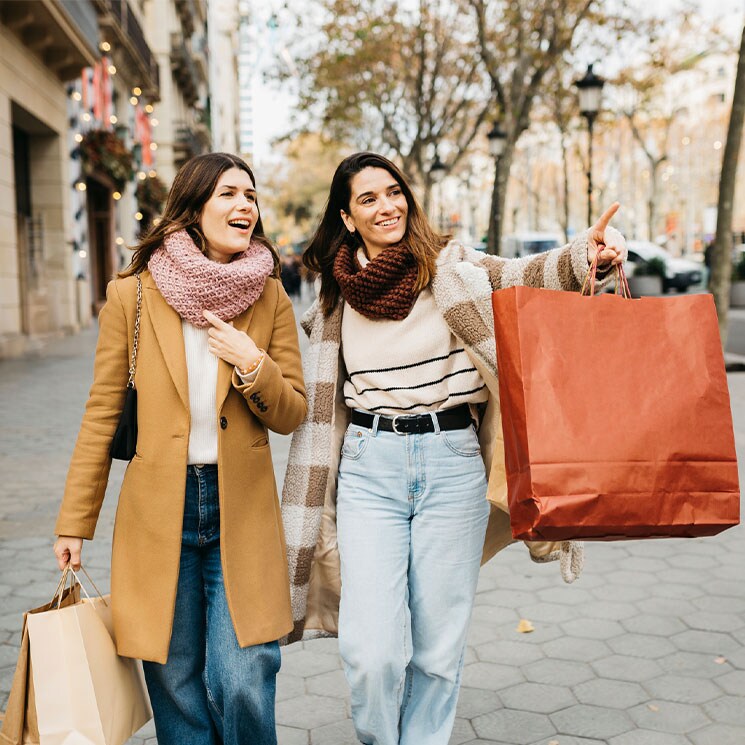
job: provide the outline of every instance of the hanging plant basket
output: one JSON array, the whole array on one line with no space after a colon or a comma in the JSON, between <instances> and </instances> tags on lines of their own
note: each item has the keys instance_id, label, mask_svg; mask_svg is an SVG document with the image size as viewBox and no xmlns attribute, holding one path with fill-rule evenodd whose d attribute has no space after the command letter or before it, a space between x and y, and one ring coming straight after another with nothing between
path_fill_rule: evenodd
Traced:
<instances>
[{"instance_id":1,"label":"hanging plant basket","mask_svg":"<svg viewBox=\"0 0 745 745\"><path fill-rule=\"evenodd\" d=\"M149 176L145 179L138 182L136 190L136 198L139 210L143 212L154 213L160 212L168 194L168 189L161 179L157 176Z\"/></svg>"},{"instance_id":2,"label":"hanging plant basket","mask_svg":"<svg viewBox=\"0 0 745 745\"><path fill-rule=\"evenodd\" d=\"M133 163L132 154L127 148L124 142L112 132L105 130L91 130L84 135L79 147L83 174L92 175L96 172L101 172L109 176L119 191L123 190L127 182L133 178Z\"/></svg>"}]
</instances>

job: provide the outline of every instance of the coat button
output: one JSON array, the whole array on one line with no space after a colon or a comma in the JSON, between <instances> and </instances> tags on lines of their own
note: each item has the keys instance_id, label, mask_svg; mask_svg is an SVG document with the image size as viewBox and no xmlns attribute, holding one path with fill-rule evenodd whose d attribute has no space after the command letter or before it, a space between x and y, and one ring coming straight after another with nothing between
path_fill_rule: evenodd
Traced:
<instances>
[{"instance_id":1,"label":"coat button","mask_svg":"<svg viewBox=\"0 0 745 745\"><path fill-rule=\"evenodd\" d=\"M228 420L225 416L221 416L223 417L220 417L220 426L223 430L227 428L228 424Z\"/></svg>"}]
</instances>

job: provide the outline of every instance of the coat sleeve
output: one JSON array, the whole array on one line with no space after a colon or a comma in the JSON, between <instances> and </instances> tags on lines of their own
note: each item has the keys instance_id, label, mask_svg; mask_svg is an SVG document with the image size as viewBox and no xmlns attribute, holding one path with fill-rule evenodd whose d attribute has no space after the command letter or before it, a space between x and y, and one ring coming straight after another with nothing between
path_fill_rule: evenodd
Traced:
<instances>
[{"instance_id":1,"label":"coat sleeve","mask_svg":"<svg viewBox=\"0 0 745 745\"><path fill-rule=\"evenodd\" d=\"M106 302L99 315L99 333L94 366L94 377L68 472L63 498L55 529L56 534L92 539L105 493L111 464L109 449L122 410L128 376L129 360L127 321L117 285L119 281L115 280L108 284Z\"/></svg>"},{"instance_id":2,"label":"coat sleeve","mask_svg":"<svg viewBox=\"0 0 745 745\"><path fill-rule=\"evenodd\" d=\"M589 268L588 253L588 231L583 231L570 243L562 247L541 253L520 258L506 258L482 254L477 263L485 267L488 272L492 288L498 290L517 285L567 291L580 291ZM614 279L615 272L598 272L595 284L596 290L605 286Z\"/></svg>"},{"instance_id":3,"label":"coat sleeve","mask_svg":"<svg viewBox=\"0 0 745 745\"><path fill-rule=\"evenodd\" d=\"M263 361L254 380L246 385L234 369L232 380L234 386L245 398L251 411L268 428L281 434L288 434L294 431L304 419L307 411L305 387L303 378L296 323L291 301L278 281L276 285L278 293L271 339Z\"/></svg>"}]
</instances>

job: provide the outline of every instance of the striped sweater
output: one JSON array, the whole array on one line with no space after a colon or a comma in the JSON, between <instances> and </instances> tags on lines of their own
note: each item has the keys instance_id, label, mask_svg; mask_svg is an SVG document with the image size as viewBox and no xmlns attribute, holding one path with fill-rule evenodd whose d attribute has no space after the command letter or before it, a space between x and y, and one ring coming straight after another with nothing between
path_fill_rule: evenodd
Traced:
<instances>
[{"instance_id":1,"label":"striped sweater","mask_svg":"<svg viewBox=\"0 0 745 745\"><path fill-rule=\"evenodd\" d=\"M407 317L402 320L383 320L367 318L348 306L343 313L341 335L343 357L347 373L343 389L346 406L391 416L442 410L465 403L474 404L485 402L489 396L486 385L466 353L464 344L456 338L438 310L431 290L427 288L421 292Z\"/></svg>"}]
</instances>

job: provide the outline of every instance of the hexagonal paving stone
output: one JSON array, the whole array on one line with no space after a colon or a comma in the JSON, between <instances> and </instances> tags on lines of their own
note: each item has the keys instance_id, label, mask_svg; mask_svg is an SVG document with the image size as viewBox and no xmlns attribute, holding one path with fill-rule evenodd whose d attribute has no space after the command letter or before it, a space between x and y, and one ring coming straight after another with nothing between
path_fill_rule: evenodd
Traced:
<instances>
[{"instance_id":1,"label":"hexagonal paving stone","mask_svg":"<svg viewBox=\"0 0 745 745\"><path fill-rule=\"evenodd\" d=\"M745 617L738 614L728 613L723 612L697 611L697 612L683 616L681 620L693 629L712 631L730 632L745 627Z\"/></svg>"},{"instance_id":2,"label":"hexagonal paving stone","mask_svg":"<svg viewBox=\"0 0 745 745\"><path fill-rule=\"evenodd\" d=\"M516 745L520 745L553 735L556 730L547 716L528 712L505 709L474 718L472 724L479 738L494 739Z\"/></svg>"},{"instance_id":3,"label":"hexagonal paving stone","mask_svg":"<svg viewBox=\"0 0 745 745\"><path fill-rule=\"evenodd\" d=\"M688 735L689 739L696 745L742 745L744 735L743 728L738 726L722 724L712 724Z\"/></svg>"},{"instance_id":4,"label":"hexagonal paving stone","mask_svg":"<svg viewBox=\"0 0 745 745\"><path fill-rule=\"evenodd\" d=\"M657 579L652 575L636 572L620 570L611 572L605 575L606 582L611 584L628 585L633 587L646 586L657 584Z\"/></svg>"},{"instance_id":5,"label":"hexagonal paving stone","mask_svg":"<svg viewBox=\"0 0 745 745\"><path fill-rule=\"evenodd\" d=\"M480 622L472 620L468 630L467 643L471 646L475 646L492 641L500 637L500 635L491 623L484 622ZM513 623L516 627L517 622Z\"/></svg>"},{"instance_id":6,"label":"hexagonal paving stone","mask_svg":"<svg viewBox=\"0 0 745 745\"><path fill-rule=\"evenodd\" d=\"M604 679L600 678L587 681L574 687L573 691L580 703L604 707L620 709L627 709L647 700L648 696L642 687L635 683Z\"/></svg>"},{"instance_id":7,"label":"hexagonal paving stone","mask_svg":"<svg viewBox=\"0 0 745 745\"><path fill-rule=\"evenodd\" d=\"M655 595L662 598L673 599L681 599L694 602L699 599L704 594L704 590L699 586L677 582L666 582L658 585L655 589Z\"/></svg>"},{"instance_id":8,"label":"hexagonal paving stone","mask_svg":"<svg viewBox=\"0 0 745 745\"><path fill-rule=\"evenodd\" d=\"M641 614L627 619L625 619L621 622L622 626L630 632L635 633L660 636L669 636L686 630L686 626L679 619L675 618L649 614Z\"/></svg>"},{"instance_id":9,"label":"hexagonal paving stone","mask_svg":"<svg viewBox=\"0 0 745 745\"><path fill-rule=\"evenodd\" d=\"M716 698L722 694L719 689L712 681L699 678L676 675L664 675L644 683L644 687L650 694L654 698L677 703L692 704L702 704Z\"/></svg>"},{"instance_id":10,"label":"hexagonal paving stone","mask_svg":"<svg viewBox=\"0 0 745 745\"><path fill-rule=\"evenodd\" d=\"M549 714L575 704L576 700L569 689L556 685L549 685L534 683L524 683L504 690L500 693L500 697L505 707L538 713Z\"/></svg>"},{"instance_id":11,"label":"hexagonal paving stone","mask_svg":"<svg viewBox=\"0 0 745 745\"><path fill-rule=\"evenodd\" d=\"M663 559L658 559L647 557L631 557L623 561L623 568L626 570L644 572L656 575L660 572L670 568L670 564Z\"/></svg>"},{"instance_id":12,"label":"hexagonal paving stone","mask_svg":"<svg viewBox=\"0 0 745 745\"><path fill-rule=\"evenodd\" d=\"M558 684L568 686L572 686L592 678L594 674L587 664L578 662L550 659L544 659L523 667L522 671L528 681L553 685Z\"/></svg>"},{"instance_id":13,"label":"hexagonal paving stone","mask_svg":"<svg viewBox=\"0 0 745 745\"><path fill-rule=\"evenodd\" d=\"M501 700L499 696L496 692L484 689L474 688L462 687L459 695L457 707L457 716L466 719L472 719L477 716L502 708Z\"/></svg>"},{"instance_id":14,"label":"hexagonal paving stone","mask_svg":"<svg viewBox=\"0 0 745 745\"><path fill-rule=\"evenodd\" d=\"M637 609L632 603L596 600L582 606L582 613L584 617L604 619L620 621L620 620L634 616L638 613Z\"/></svg>"},{"instance_id":15,"label":"hexagonal paving stone","mask_svg":"<svg viewBox=\"0 0 745 745\"><path fill-rule=\"evenodd\" d=\"M567 635L583 639L590 639L605 640L623 633L623 629L619 622L602 619L579 618L564 623L560 626Z\"/></svg>"},{"instance_id":16,"label":"hexagonal paving stone","mask_svg":"<svg viewBox=\"0 0 745 745\"><path fill-rule=\"evenodd\" d=\"M668 616L677 617L681 616L687 613L694 612L695 608L691 602L687 600L658 596L648 598L643 605L643 609L645 613Z\"/></svg>"},{"instance_id":17,"label":"hexagonal paving stone","mask_svg":"<svg viewBox=\"0 0 745 745\"><path fill-rule=\"evenodd\" d=\"M618 654L651 659L657 659L675 652L675 647L666 639L659 636L638 634L630 633L617 638L609 640L608 644L612 650Z\"/></svg>"},{"instance_id":18,"label":"hexagonal paving stone","mask_svg":"<svg viewBox=\"0 0 745 745\"><path fill-rule=\"evenodd\" d=\"M611 652L607 644L601 641L589 639L581 639L573 637L563 637L547 643L543 645L543 649L546 655L551 658L578 661L589 662L606 656L610 656Z\"/></svg>"},{"instance_id":19,"label":"hexagonal paving stone","mask_svg":"<svg viewBox=\"0 0 745 745\"><path fill-rule=\"evenodd\" d=\"M536 598L535 594L528 592L522 592L517 590L505 589L496 589L490 591L478 594L476 598L475 606L484 605L496 605L508 608L515 608L521 605L528 604L535 602Z\"/></svg>"},{"instance_id":20,"label":"hexagonal paving stone","mask_svg":"<svg viewBox=\"0 0 745 745\"><path fill-rule=\"evenodd\" d=\"M461 745L465 743L472 742L476 736L475 732L470 722L466 719L460 718L456 718L454 724L453 730L449 741L449 745Z\"/></svg>"},{"instance_id":21,"label":"hexagonal paving stone","mask_svg":"<svg viewBox=\"0 0 745 745\"><path fill-rule=\"evenodd\" d=\"M518 620L518 613L511 607L505 607L502 605L494 605L487 604L483 605L478 605L473 607L472 617L474 621L487 623L493 626L512 622Z\"/></svg>"},{"instance_id":22,"label":"hexagonal paving stone","mask_svg":"<svg viewBox=\"0 0 745 745\"><path fill-rule=\"evenodd\" d=\"M329 695L334 697L343 698L350 697L349 687L342 669L328 672L306 678L306 684L307 692L311 694L322 695Z\"/></svg>"},{"instance_id":23,"label":"hexagonal paving stone","mask_svg":"<svg viewBox=\"0 0 745 745\"><path fill-rule=\"evenodd\" d=\"M303 642L303 648L309 651L335 655L339 654L338 639L336 638L321 638Z\"/></svg>"},{"instance_id":24,"label":"hexagonal paving stone","mask_svg":"<svg viewBox=\"0 0 745 745\"><path fill-rule=\"evenodd\" d=\"M624 712L608 708L579 704L551 715L551 720L559 733L599 739L607 739L613 736L628 731L633 728L633 723Z\"/></svg>"},{"instance_id":25,"label":"hexagonal paving stone","mask_svg":"<svg viewBox=\"0 0 745 745\"><path fill-rule=\"evenodd\" d=\"M653 678L662 674L662 670L656 661L620 655L613 655L604 659L595 661L591 665L598 675L605 678L633 682L637 682Z\"/></svg>"},{"instance_id":26,"label":"hexagonal paving stone","mask_svg":"<svg viewBox=\"0 0 745 745\"><path fill-rule=\"evenodd\" d=\"M609 741L610 745L690 745L690 741L686 737L679 735L647 730L635 729L633 731L614 737Z\"/></svg>"},{"instance_id":27,"label":"hexagonal paving stone","mask_svg":"<svg viewBox=\"0 0 745 745\"><path fill-rule=\"evenodd\" d=\"M554 735L547 739L542 739L530 745L551 745L552 742L557 742L561 745L606 745L606 741L585 738L583 737L575 737L561 734L563 735Z\"/></svg>"},{"instance_id":28,"label":"hexagonal paving stone","mask_svg":"<svg viewBox=\"0 0 745 745\"><path fill-rule=\"evenodd\" d=\"M659 660L659 664L666 672L688 674L698 677L715 678L724 674L732 668L727 664L718 664L716 661L720 656L690 652L677 652Z\"/></svg>"},{"instance_id":29,"label":"hexagonal paving stone","mask_svg":"<svg viewBox=\"0 0 745 745\"><path fill-rule=\"evenodd\" d=\"M731 696L725 696L719 698L704 705L704 711L712 720L726 724L737 725L745 727L745 703L741 697ZM743 737L745 740L745 731Z\"/></svg>"},{"instance_id":30,"label":"hexagonal paving stone","mask_svg":"<svg viewBox=\"0 0 745 745\"><path fill-rule=\"evenodd\" d=\"M733 695L745 696L745 671L738 670L724 674L720 677L716 678L716 683L726 692Z\"/></svg>"},{"instance_id":31,"label":"hexagonal paving stone","mask_svg":"<svg viewBox=\"0 0 745 745\"><path fill-rule=\"evenodd\" d=\"M352 743L358 742L352 720L348 719L343 721L334 723L310 730L310 741L311 745L348 745Z\"/></svg>"},{"instance_id":32,"label":"hexagonal paving stone","mask_svg":"<svg viewBox=\"0 0 745 745\"><path fill-rule=\"evenodd\" d=\"M463 685L475 688L482 688L490 690L498 690L524 682L524 678L518 668L486 662L478 662L464 667L462 677Z\"/></svg>"},{"instance_id":33,"label":"hexagonal paving stone","mask_svg":"<svg viewBox=\"0 0 745 745\"><path fill-rule=\"evenodd\" d=\"M277 676L277 682L276 697L277 701L281 701L303 695L305 692L305 680L301 677L281 672Z\"/></svg>"},{"instance_id":34,"label":"hexagonal paving stone","mask_svg":"<svg viewBox=\"0 0 745 745\"><path fill-rule=\"evenodd\" d=\"M291 727L312 729L347 719L345 702L327 696L305 695L279 702L276 707L276 715L277 723Z\"/></svg>"},{"instance_id":35,"label":"hexagonal paving stone","mask_svg":"<svg viewBox=\"0 0 745 745\"><path fill-rule=\"evenodd\" d=\"M643 704L629 710L628 713L637 725L643 728L664 732L682 734L688 733L707 724L708 719L698 706L655 700L647 704Z\"/></svg>"},{"instance_id":36,"label":"hexagonal paving stone","mask_svg":"<svg viewBox=\"0 0 745 745\"><path fill-rule=\"evenodd\" d=\"M282 726L277 726L277 735L278 745L308 745L309 741L309 735L306 730Z\"/></svg>"},{"instance_id":37,"label":"hexagonal paving stone","mask_svg":"<svg viewBox=\"0 0 745 745\"><path fill-rule=\"evenodd\" d=\"M709 594L701 598L694 600L694 605L702 610L707 610L714 608L724 613L745 613L745 598L739 597L713 596ZM742 576L742 568L738 566L737 571Z\"/></svg>"},{"instance_id":38,"label":"hexagonal paving stone","mask_svg":"<svg viewBox=\"0 0 745 745\"><path fill-rule=\"evenodd\" d=\"M480 645L475 650L479 660L504 664L519 666L527 664L543 658L544 654L540 647L524 643L520 641L499 640Z\"/></svg>"},{"instance_id":39,"label":"hexagonal paving stone","mask_svg":"<svg viewBox=\"0 0 745 745\"><path fill-rule=\"evenodd\" d=\"M532 622L559 623L572 619L576 616L576 611L571 607L555 603L540 602L518 607L521 617L531 620Z\"/></svg>"},{"instance_id":40,"label":"hexagonal paving stone","mask_svg":"<svg viewBox=\"0 0 745 745\"><path fill-rule=\"evenodd\" d=\"M606 584L592 589L593 596L600 600L606 600L626 602L634 602L643 601L649 594L646 588L638 587L628 585L610 584Z\"/></svg>"},{"instance_id":41,"label":"hexagonal paving stone","mask_svg":"<svg viewBox=\"0 0 745 745\"><path fill-rule=\"evenodd\" d=\"M569 586L552 587L537 592L542 602L555 603L563 605L579 605L590 601L593 597L589 591L579 588L574 585Z\"/></svg>"},{"instance_id":42,"label":"hexagonal paving stone","mask_svg":"<svg viewBox=\"0 0 745 745\"><path fill-rule=\"evenodd\" d=\"M704 631L690 630L672 636L670 640L677 648L686 651L712 654L713 655L726 655L731 652L737 651L740 646L732 637L727 634L711 631Z\"/></svg>"},{"instance_id":43,"label":"hexagonal paving stone","mask_svg":"<svg viewBox=\"0 0 745 745\"><path fill-rule=\"evenodd\" d=\"M305 650L301 650L292 654L283 656L282 663L282 672L303 677L314 675L333 670L340 669L340 661L338 656Z\"/></svg>"}]
</instances>

